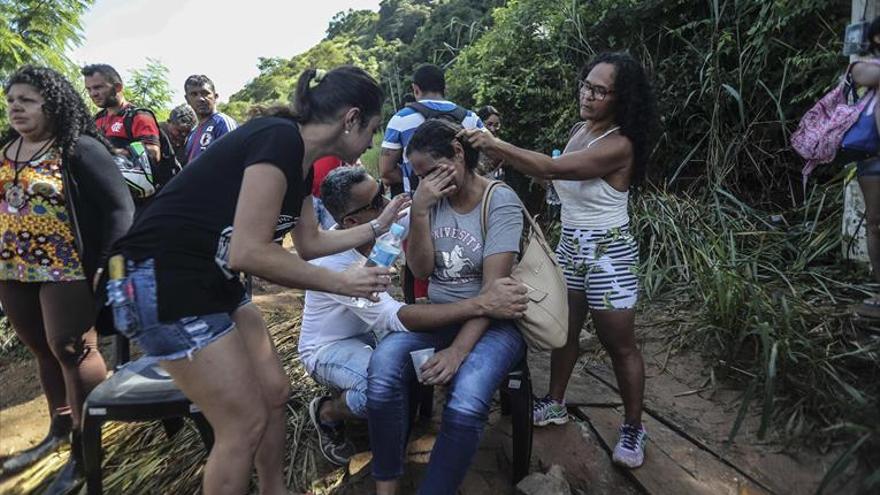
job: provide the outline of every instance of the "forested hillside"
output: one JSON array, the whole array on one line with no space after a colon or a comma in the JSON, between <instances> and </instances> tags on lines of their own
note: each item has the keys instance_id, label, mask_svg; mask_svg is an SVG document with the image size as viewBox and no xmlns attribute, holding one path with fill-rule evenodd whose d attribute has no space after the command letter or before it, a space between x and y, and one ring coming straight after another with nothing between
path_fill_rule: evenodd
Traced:
<instances>
[{"instance_id":1,"label":"forested hillside","mask_svg":"<svg viewBox=\"0 0 880 495\"><path fill-rule=\"evenodd\" d=\"M701 188L718 184L761 201L773 198L799 180L800 161L787 149L786 139L807 104L834 83L845 61L840 55L842 29L848 19L849 3L841 0L766 1L614 0L581 1L563 0L384 0L378 13L367 11L341 12L331 20L325 40L306 52L289 59L261 59L259 76L232 97L226 110L242 119L252 105L287 101L298 72L309 66L331 67L345 62L363 66L380 78L388 96L387 114L399 107L402 96L409 91L409 77L416 66L427 61L448 68L449 98L471 106L493 104L505 114L505 139L546 152L561 145L576 117L573 101L577 69L595 53L606 50L627 50L640 58L652 72L662 120L651 167L655 183Z\"/></svg>"}]
</instances>

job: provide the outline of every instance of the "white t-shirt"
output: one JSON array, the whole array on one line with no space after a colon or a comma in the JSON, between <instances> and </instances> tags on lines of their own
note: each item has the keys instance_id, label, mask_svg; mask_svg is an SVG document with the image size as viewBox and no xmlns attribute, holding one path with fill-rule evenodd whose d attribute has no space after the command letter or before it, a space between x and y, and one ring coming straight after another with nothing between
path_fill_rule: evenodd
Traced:
<instances>
[{"instance_id":1,"label":"white t-shirt","mask_svg":"<svg viewBox=\"0 0 880 495\"><path fill-rule=\"evenodd\" d=\"M380 302L364 307L358 307L352 297L317 291L306 291L298 349L301 361L309 373L313 373L316 365L314 359L319 349L328 344L374 331L378 334L390 331L408 331L397 317L398 310L405 304L394 299L386 292L380 293ZM354 265L362 266L368 259L354 248L347 251L312 260L312 264L336 272L341 272ZM408 216L397 222L408 229Z\"/></svg>"}]
</instances>

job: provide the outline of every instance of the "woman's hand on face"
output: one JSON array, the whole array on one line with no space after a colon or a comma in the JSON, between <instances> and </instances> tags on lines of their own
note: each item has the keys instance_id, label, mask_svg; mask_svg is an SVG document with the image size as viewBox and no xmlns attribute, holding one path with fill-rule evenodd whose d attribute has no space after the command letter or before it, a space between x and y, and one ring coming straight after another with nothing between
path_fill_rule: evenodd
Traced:
<instances>
[{"instance_id":1,"label":"woman's hand on face","mask_svg":"<svg viewBox=\"0 0 880 495\"><path fill-rule=\"evenodd\" d=\"M450 195L455 192L456 187L453 181L454 177L454 170L451 166L445 165L440 165L420 180L413 198L413 210L417 213L425 213L442 198Z\"/></svg>"},{"instance_id":2,"label":"woman's hand on face","mask_svg":"<svg viewBox=\"0 0 880 495\"><path fill-rule=\"evenodd\" d=\"M405 215L404 209L410 206L412 202L408 195L403 194L399 194L392 199L386 206L380 215L376 219L384 231L388 231L392 224L396 222Z\"/></svg>"},{"instance_id":3,"label":"woman's hand on face","mask_svg":"<svg viewBox=\"0 0 880 495\"><path fill-rule=\"evenodd\" d=\"M368 299L374 302L378 302L380 293L386 291L391 281L391 271L388 267L376 266L369 267L361 266L353 266L342 272L341 271L342 280L337 292L339 294Z\"/></svg>"}]
</instances>

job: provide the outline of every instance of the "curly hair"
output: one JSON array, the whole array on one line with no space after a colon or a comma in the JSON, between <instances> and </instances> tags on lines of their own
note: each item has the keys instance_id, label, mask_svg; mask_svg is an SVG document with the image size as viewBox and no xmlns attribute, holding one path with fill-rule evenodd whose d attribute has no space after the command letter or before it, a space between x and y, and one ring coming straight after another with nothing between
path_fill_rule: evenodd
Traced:
<instances>
[{"instance_id":1,"label":"curly hair","mask_svg":"<svg viewBox=\"0 0 880 495\"><path fill-rule=\"evenodd\" d=\"M73 156L79 136L86 135L99 141L109 148L109 144L96 127L93 118L80 95L69 81L60 73L52 69L27 65L17 70L4 84L4 90L7 94L14 84L27 84L36 89L45 100L43 111L52 127L52 133L64 159L68 159ZM0 147L4 146L19 137L19 133L11 127L0 135Z\"/></svg>"},{"instance_id":2,"label":"curly hair","mask_svg":"<svg viewBox=\"0 0 880 495\"><path fill-rule=\"evenodd\" d=\"M615 66L615 75L614 90L617 97L615 108L615 123L620 126L620 132L631 141L633 149L633 171L631 181L632 189L637 190L644 180L647 172L647 164L657 116L656 102L650 82L642 65L629 54L620 52L598 54L580 70L579 78L582 82L597 64L607 63Z\"/></svg>"}]
</instances>

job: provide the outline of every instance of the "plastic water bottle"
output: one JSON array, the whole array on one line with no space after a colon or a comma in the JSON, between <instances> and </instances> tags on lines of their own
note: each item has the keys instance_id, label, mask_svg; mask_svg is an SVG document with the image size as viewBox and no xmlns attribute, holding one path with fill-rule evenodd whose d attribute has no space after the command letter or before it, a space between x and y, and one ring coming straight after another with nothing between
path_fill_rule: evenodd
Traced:
<instances>
[{"instance_id":1,"label":"plastic water bottle","mask_svg":"<svg viewBox=\"0 0 880 495\"><path fill-rule=\"evenodd\" d=\"M551 206L559 206L561 202L555 189L551 180L548 184L545 200L546 203ZM554 159L558 157L563 153L558 149L554 149L551 155Z\"/></svg>"},{"instance_id":2,"label":"plastic water bottle","mask_svg":"<svg viewBox=\"0 0 880 495\"><path fill-rule=\"evenodd\" d=\"M369 267L378 266L391 267L396 261L402 251L402 244L405 228L401 225L394 223L388 232L377 238L365 266ZM360 308L367 307L375 303L365 298L353 298L353 303Z\"/></svg>"}]
</instances>

